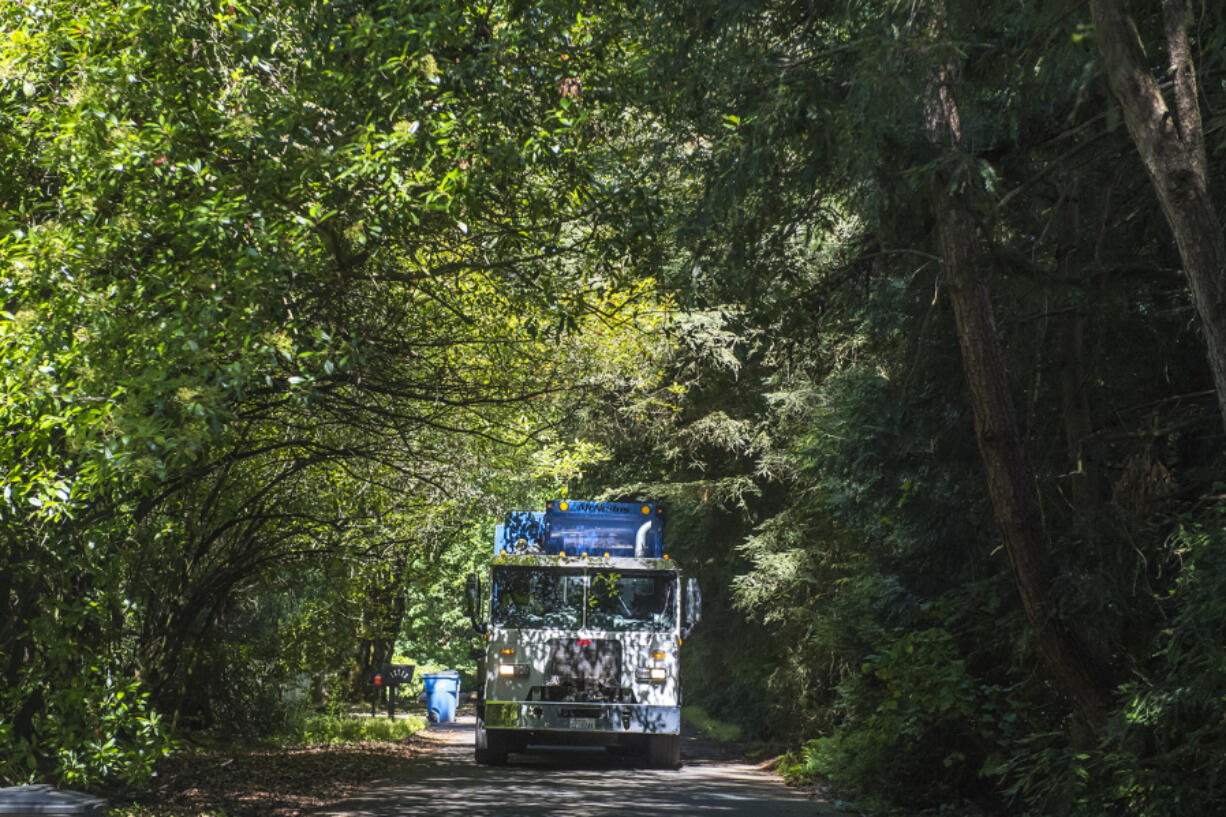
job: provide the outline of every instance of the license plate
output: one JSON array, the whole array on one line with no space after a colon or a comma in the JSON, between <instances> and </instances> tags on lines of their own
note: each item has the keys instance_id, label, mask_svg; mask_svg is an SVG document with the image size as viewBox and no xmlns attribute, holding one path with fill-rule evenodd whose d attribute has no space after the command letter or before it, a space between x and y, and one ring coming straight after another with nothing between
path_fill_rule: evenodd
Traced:
<instances>
[{"instance_id":1,"label":"license plate","mask_svg":"<svg viewBox=\"0 0 1226 817\"><path fill-rule=\"evenodd\" d=\"M581 729L592 730L596 728L596 718L570 718L569 721L570 728L575 729Z\"/></svg>"}]
</instances>

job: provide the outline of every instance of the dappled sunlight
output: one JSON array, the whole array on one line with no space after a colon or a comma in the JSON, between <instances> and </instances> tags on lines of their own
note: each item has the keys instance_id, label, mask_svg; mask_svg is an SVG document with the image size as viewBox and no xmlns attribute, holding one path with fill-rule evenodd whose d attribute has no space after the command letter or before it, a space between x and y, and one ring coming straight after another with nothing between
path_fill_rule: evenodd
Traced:
<instances>
[{"instance_id":1,"label":"dappled sunlight","mask_svg":"<svg viewBox=\"0 0 1226 817\"><path fill-rule=\"evenodd\" d=\"M780 816L834 814L831 808L781 784L778 779L745 763L721 758L709 745L689 737L683 744L683 761L694 751L703 757L676 771L644 768L641 758L596 747L531 747L527 753L513 755L504 767L477 766L472 758L473 724L471 717L457 723L432 728L417 738L426 749L406 778L377 785L361 795L316 812L321 817L356 817L409 814L458 815L618 815L648 813L656 815L776 815Z\"/></svg>"}]
</instances>

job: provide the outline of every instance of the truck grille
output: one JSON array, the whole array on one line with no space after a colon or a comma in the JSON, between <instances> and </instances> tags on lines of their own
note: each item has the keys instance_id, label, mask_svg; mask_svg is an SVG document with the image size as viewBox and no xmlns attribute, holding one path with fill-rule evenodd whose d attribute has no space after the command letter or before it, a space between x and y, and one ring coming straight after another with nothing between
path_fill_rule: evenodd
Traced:
<instances>
[{"instance_id":1,"label":"truck grille","mask_svg":"<svg viewBox=\"0 0 1226 817\"><path fill-rule=\"evenodd\" d=\"M549 654L546 675L551 681L556 677L558 683L573 683L617 686L620 677L622 653L622 646L619 641L608 639L567 639L555 638L548 641Z\"/></svg>"}]
</instances>

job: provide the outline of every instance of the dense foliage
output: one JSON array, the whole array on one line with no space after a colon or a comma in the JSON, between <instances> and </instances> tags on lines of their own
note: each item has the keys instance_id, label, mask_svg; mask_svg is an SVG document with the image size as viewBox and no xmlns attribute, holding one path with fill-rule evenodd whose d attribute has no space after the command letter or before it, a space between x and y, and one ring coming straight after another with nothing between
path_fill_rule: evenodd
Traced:
<instances>
[{"instance_id":1,"label":"dense foliage","mask_svg":"<svg viewBox=\"0 0 1226 817\"><path fill-rule=\"evenodd\" d=\"M16 614L0 621L0 779L139 780L177 727L269 730L295 695L318 702L356 693L390 655L464 667L470 639L459 606L464 573L483 564L497 511L561 492L656 499L669 506L668 548L703 582L706 619L686 647L687 701L748 735L794 746L788 770L882 809L939 810L970 802L994 814L1214 814L1224 807L1222 478L1225 372L1216 323L1226 314L1221 221L1226 20L1212 3L670 1L606 3L292 2L261 8L205 0L158 3L17 3L0 8L0 351L0 469L0 595Z\"/></svg>"},{"instance_id":2,"label":"dense foliage","mask_svg":"<svg viewBox=\"0 0 1226 817\"><path fill-rule=\"evenodd\" d=\"M1183 276L1207 250L1179 231L1169 185L1191 202L1195 173L1163 177L1143 145L1201 158L1208 197L1221 187L1221 12L1177 3L1133 4L1133 22L1156 66L1168 127L1140 133L1116 82L1115 32L1078 4L696 2L640 5L609 28L638 44L637 59L613 81L657 128L660 162L651 166L669 220L670 282L689 311L689 333L670 359L673 381L687 386L669 416L625 437L599 478L611 489L666 493L682 510L681 545L717 595L716 638L695 637L690 676L714 713L772 736L805 742L790 773L823 779L882 808L941 809L967 799L992 812L1052 815L1213 813L1220 810L1219 661L1215 633L1222 435L1209 316ZM1206 246L1221 238L1219 226L1201 232Z\"/></svg>"},{"instance_id":3,"label":"dense foliage","mask_svg":"<svg viewBox=\"0 0 1226 817\"><path fill-rule=\"evenodd\" d=\"M476 555L473 532L500 506L555 484L586 455L556 434L568 406L612 380L629 385L655 376L625 366L647 354L656 298L651 283L623 280L635 243L620 236L612 254L599 213L617 200L578 151L584 119L563 87L567 42L584 34L584 18L453 4L300 2L265 8L187 0L170 3L5 3L0 107L1 426L1 595L11 612L0 623L0 779L49 778L75 784L110 778L139 780L166 745L167 724L245 731L269 729L284 695L307 683L315 697L368 686L370 670L389 659L404 618L428 601L437 648L462 635L451 599Z\"/></svg>"}]
</instances>

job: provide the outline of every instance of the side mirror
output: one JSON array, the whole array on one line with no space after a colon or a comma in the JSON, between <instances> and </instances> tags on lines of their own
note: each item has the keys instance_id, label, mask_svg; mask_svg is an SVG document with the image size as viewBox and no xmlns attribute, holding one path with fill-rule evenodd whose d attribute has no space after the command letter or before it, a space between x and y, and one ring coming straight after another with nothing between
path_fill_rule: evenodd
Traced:
<instances>
[{"instance_id":1,"label":"side mirror","mask_svg":"<svg viewBox=\"0 0 1226 817\"><path fill-rule=\"evenodd\" d=\"M689 578L686 582L682 620L682 637L687 638L694 627L701 619L701 592L696 578Z\"/></svg>"},{"instance_id":2,"label":"side mirror","mask_svg":"<svg viewBox=\"0 0 1226 817\"><path fill-rule=\"evenodd\" d=\"M475 574L469 574L466 581L465 602L466 612L474 629L479 633L485 633L487 628L485 622L480 619L478 613L482 596L482 587L480 578Z\"/></svg>"}]
</instances>

